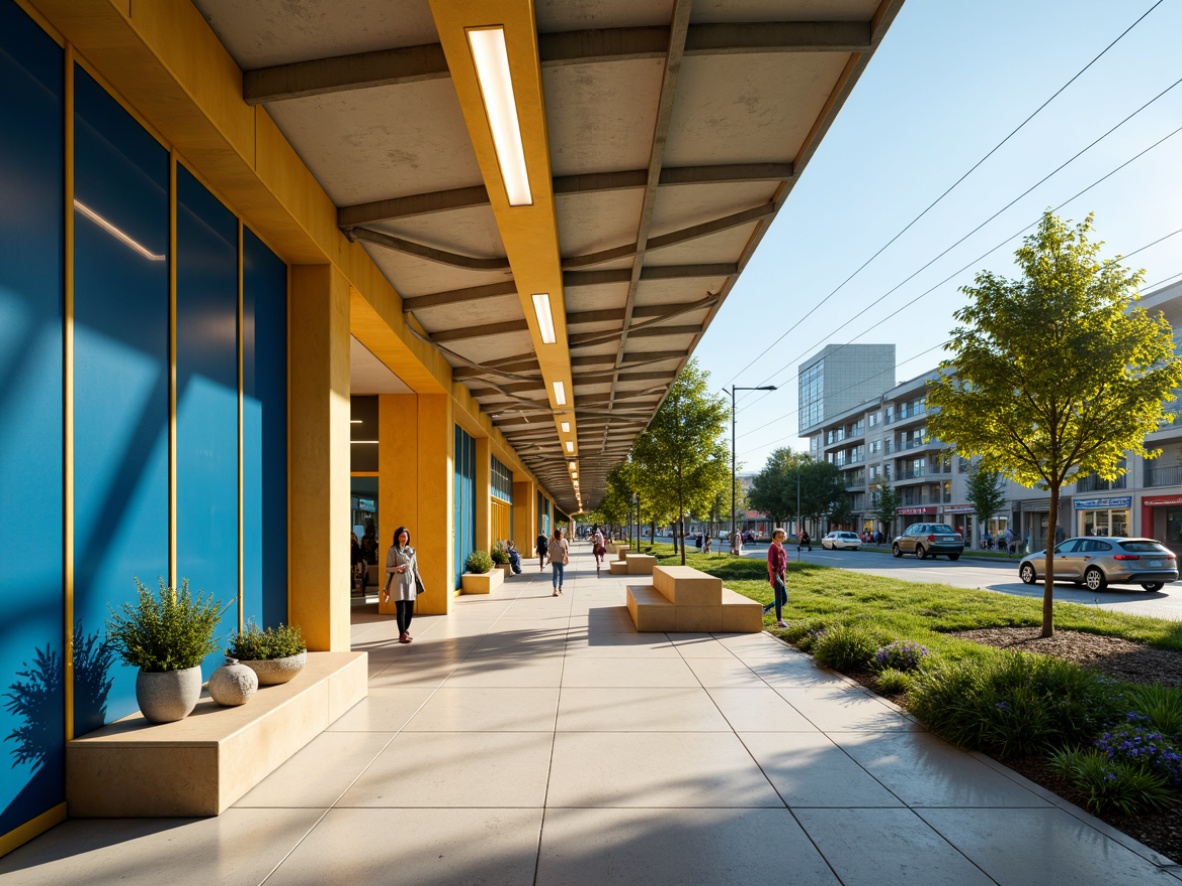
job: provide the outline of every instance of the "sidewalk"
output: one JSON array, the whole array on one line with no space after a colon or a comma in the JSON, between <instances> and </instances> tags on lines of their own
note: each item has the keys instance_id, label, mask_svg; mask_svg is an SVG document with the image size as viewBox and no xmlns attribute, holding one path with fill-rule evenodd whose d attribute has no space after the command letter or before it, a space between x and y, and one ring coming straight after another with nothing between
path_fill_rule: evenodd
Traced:
<instances>
[{"instance_id":1,"label":"sidewalk","mask_svg":"<svg viewBox=\"0 0 1182 886\"><path fill-rule=\"evenodd\" d=\"M370 654L370 695L220 818L200 820L71 820L0 861L0 882L26 885L67 883L186 884L353 884L603 886L610 884L1032 884L1178 884L1168 861L987 758L957 750L927 733L898 709L766 635L635 634L623 606L626 577L597 576L587 545L574 545L564 596L552 598L549 572L539 574L536 561L488 597L460 597L451 616L416 618L411 645L398 645L394 619L376 616L376 605L354 608L354 648Z\"/></svg>"}]
</instances>

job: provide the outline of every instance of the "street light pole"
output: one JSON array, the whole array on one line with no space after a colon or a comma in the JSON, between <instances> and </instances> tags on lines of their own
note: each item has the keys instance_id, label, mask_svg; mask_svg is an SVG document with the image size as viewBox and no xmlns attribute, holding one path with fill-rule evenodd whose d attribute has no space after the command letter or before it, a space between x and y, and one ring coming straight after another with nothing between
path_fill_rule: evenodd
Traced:
<instances>
[{"instance_id":1,"label":"street light pole","mask_svg":"<svg viewBox=\"0 0 1182 886\"><path fill-rule=\"evenodd\" d=\"M777 386L744 387L732 385L730 389L732 404L732 506L731 533L730 538L732 551L736 551L736 470L736 401L735 394L737 390L752 390L775 391Z\"/></svg>"}]
</instances>

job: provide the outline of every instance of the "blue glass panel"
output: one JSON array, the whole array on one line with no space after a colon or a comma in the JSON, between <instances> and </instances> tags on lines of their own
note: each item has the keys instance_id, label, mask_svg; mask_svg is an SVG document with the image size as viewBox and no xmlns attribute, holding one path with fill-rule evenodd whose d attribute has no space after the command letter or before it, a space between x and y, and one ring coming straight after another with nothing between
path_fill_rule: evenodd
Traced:
<instances>
[{"instance_id":1,"label":"blue glass panel","mask_svg":"<svg viewBox=\"0 0 1182 886\"><path fill-rule=\"evenodd\" d=\"M244 553L244 614L264 626L287 622L287 297L287 267L248 229L244 231L243 337Z\"/></svg>"},{"instance_id":2,"label":"blue glass panel","mask_svg":"<svg viewBox=\"0 0 1182 886\"><path fill-rule=\"evenodd\" d=\"M109 608L134 599L133 576L151 587L168 572L168 153L84 71L75 68L75 576L75 608L80 640L100 638ZM134 670L117 662L110 674L113 681L109 693L103 694L102 662L75 662L90 674L76 678L75 713L77 735L135 711Z\"/></svg>"},{"instance_id":3,"label":"blue glass panel","mask_svg":"<svg viewBox=\"0 0 1182 886\"><path fill-rule=\"evenodd\" d=\"M237 219L182 166L177 169L176 368L177 375L176 462L177 581L188 578L194 592L202 588L226 603L236 599L238 582L238 477L237 350L238 344ZM224 617L219 633L227 639L238 618L233 608ZM206 660L206 676L222 661L216 653Z\"/></svg>"},{"instance_id":4,"label":"blue glass panel","mask_svg":"<svg viewBox=\"0 0 1182 886\"><path fill-rule=\"evenodd\" d=\"M0 711L0 749L0 833L6 833L64 800L64 681L62 663L64 607L60 508L63 492L62 336L63 310L62 51L12 2L0 3L0 190L0 553L0 693L14 693Z\"/></svg>"},{"instance_id":5,"label":"blue glass panel","mask_svg":"<svg viewBox=\"0 0 1182 886\"><path fill-rule=\"evenodd\" d=\"M476 548L475 507L476 500L475 489L475 440L456 424L455 431L454 515L455 587L459 589L466 559Z\"/></svg>"}]
</instances>

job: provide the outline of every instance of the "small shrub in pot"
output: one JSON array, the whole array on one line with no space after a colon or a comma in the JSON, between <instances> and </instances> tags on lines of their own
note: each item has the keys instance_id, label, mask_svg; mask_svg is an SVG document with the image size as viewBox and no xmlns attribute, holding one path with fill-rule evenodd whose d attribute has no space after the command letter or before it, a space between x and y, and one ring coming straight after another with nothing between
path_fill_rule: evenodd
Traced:
<instances>
[{"instance_id":1,"label":"small shrub in pot","mask_svg":"<svg viewBox=\"0 0 1182 886\"><path fill-rule=\"evenodd\" d=\"M494 561L488 552L481 550L477 550L468 555L465 561L465 571L470 573L479 574L486 574L492 570Z\"/></svg>"}]
</instances>

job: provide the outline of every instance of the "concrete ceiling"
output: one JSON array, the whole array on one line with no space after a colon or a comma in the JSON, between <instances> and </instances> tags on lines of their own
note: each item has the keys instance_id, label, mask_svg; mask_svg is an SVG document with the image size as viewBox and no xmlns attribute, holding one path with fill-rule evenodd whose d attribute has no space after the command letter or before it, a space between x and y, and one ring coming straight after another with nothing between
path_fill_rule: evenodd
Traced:
<instances>
[{"instance_id":1,"label":"concrete ceiling","mask_svg":"<svg viewBox=\"0 0 1182 886\"><path fill-rule=\"evenodd\" d=\"M903 2L893 0L478 0L193 0L242 69L247 102L262 103L337 206L340 227L363 245L465 384L565 511L581 505L568 465L576 463L585 508L599 503L607 471L624 457L713 319ZM463 35L467 26L504 25L534 200L532 207L508 207ZM557 314L558 346L542 344L529 298L548 291ZM555 400L555 380L571 391L565 406Z\"/></svg>"}]
</instances>

